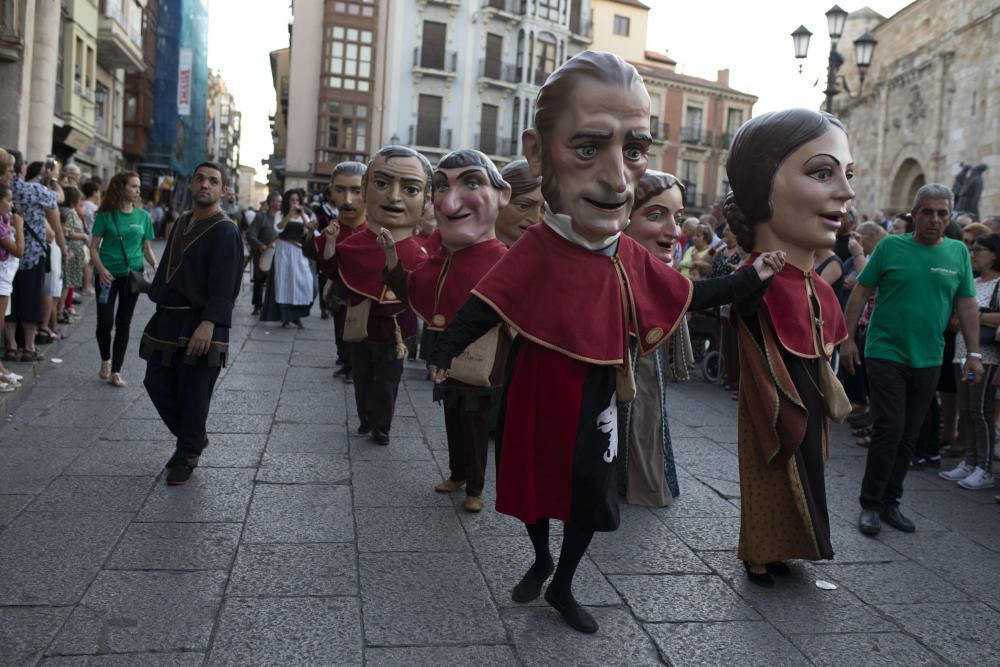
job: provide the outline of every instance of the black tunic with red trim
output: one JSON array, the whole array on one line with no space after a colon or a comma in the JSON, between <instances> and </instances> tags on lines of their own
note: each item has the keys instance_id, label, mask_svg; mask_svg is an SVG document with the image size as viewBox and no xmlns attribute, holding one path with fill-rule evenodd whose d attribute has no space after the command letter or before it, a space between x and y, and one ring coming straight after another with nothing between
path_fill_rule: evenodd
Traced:
<instances>
[{"instance_id":1,"label":"black tunic with red trim","mask_svg":"<svg viewBox=\"0 0 1000 667\"><path fill-rule=\"evenodd\" d=\"M667 339L691 301L691 282L653 258L629 237L620 237L613 255L592 251L570 242L544 224L532 227L473 289L473 296L439 338L430 362L445 369L463 348L502 320L519 332L508 360L507 379L497 432L497 510L531 524L542 518L553 518L602 531L616 530L619 520L614 475L617 450L617 411L615 369L626 362L630 333L637 336L644 353L650 351Z\"/></svg>"}]
</instances>

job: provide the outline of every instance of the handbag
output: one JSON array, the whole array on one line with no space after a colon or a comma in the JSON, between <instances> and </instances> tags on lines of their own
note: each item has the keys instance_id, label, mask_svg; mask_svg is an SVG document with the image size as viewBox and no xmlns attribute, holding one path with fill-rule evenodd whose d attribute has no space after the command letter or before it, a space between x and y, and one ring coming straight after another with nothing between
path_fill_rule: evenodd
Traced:
<instances>
[{"instance_id":1,"label":"handbag","mask_svg":"<svg viewBox=\"0 0 1000 667\"><path fill-rule=\"evenodd\" d=\"M38 234L31 228L29 224L25 223L22 227L28 231L35 240L37 242L42 246L44 253L45 259L44 261L45 273L50 273L52 269L51 247L44 239L40 238Z\"/></svg>"},{"instance_id":2,"label":"handbag","mask_svg":"<svg viewBox=\"0 0 1000 667\"><path fill-rule=\"evenodd\" d=\"M275 247L273 243L266 247L261 252L257 264L260 271L267 273L271 270L275 253Z\"/></svg>"},{"instance_id":3,"label":"handbag","mask_svg":"<svg viewBox=\"0 0 1000 667\"><path fill-rule=\"evenodd\" d=\"M496 359L501 325L497 325L471 344L458 356L453 359L449 372L449 377L465 384L480 387L492 387L491 377Z\"/></svg>"},{"instance_id":4,"label":"handbag","mask_svg":"<svg viewBox=\"0 0 1000 667\"><path fill-rule=\"evenodd\" d=\"M144 266L142 270L138 271L131 270L127 254L125 250L123 239L117 221L117 211L114 211L112 216L126 268L129 268L128 275L129 286L131 294L148 293L152 284L153 277L148 275Z\"/></svg>"},{"instance_id":5,"label":"handbag","mask_svg":"<svg viewBox=\"0 0 1000 667\"><path fill-rule=\"evenodd\" d=\"M980 324L980 345L987 344L992 344L996 343L996 336L998 327ZM1000 304L998 304L998 289L1000 289L1000 280L998 280L994 288L988 309L979 311L982 313L995 313L1000 312Z\"/></svg>"},{"instance_id":6,"label":"handbag","mask_svg":"<svg viewBox=\"0 0 1000 667\"><path fill-rule=\"evenodd\" d=\"M843 422L852 409L851 403L840 381L836 376L831 364L821 357L818 361L818 388L823 398L828 417L839 423Z\"/></svg>"},{"instance_id":7,"label":"handbag","mask_svg":"<svg viewBox=\"0 0 1000 667\"><path fill-rule=\"evenodd\" d=\"M348 306L345 317L343 336L344 342L360 342L364 340L368 337L367 324L370 313L372 301L366 298L358 304Z\"/></svg>"}]
</instances>

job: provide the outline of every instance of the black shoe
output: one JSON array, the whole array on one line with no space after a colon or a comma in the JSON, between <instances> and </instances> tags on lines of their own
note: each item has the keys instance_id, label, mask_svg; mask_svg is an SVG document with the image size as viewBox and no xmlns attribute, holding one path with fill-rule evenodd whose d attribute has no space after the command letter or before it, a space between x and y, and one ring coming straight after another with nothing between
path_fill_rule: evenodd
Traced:
<instances>
[{"instance_id":1,"label":"black shoe","mask_svg":"<svg viewBox=\"0 0 1000 667\"><path fill-rule=\"evenodd\" d=\"M769 573L756 573L751 570L748 562L743 561L747 577L750 582L756 585L766 588L773 588L775 584L773 579Z\"/></svg>"},{"instance_id":2,"label":"black shoe","mask_svg":"<svg viewBox=\"0 0 1000 667\"><path fill-rule=\"evenodd\" d=\"M304 325L298 317L291 322L299 329L304 329Z\"/></svg>"},{"instance_id":3,"label":"black shoe","mask_svg":"<svg viewBox=\"0 0 1000 667\"><path fill-rule=\"evenodd\" d=\"M937 455L929 456L924 459L924 464L926 467L939 468L941 467L941 463L942 457L938 453Z\"/></svg>"},{"instance_id":4,"label":"black shoe","mask_svg":"<svg viewBox=\"0 0 1000 667\"><path fill-rule=\"evenodd\" d=\"M286 329L289 327L290 323L291 322L282 322L281 327L282 329Z\"/></svg>"},{"instance_id":5,"label":"black shoe","mask_svg":"<svg viewBox=\"0 0 1000 667\"><path fill-rule=\"evenodd\" d=\"M321 310L321 320L325 320L329 319L329 315L330 316L328 311L323 310L322 312Z\"/></svg>"},{"instance_id":6,"label":"black shoe","mask_svg":"<svg viewBox=\"0 0 1000 667\"><path fill-rule=\"evenodd\" d=\"M881 514L881 520L896 529L903 532L910 533L915 532L916 528L912 521L903 515L900 511L898 505L894 505L884 510Z\"/></svg>"},{"instance_id":7,"label":"black shoe","mask_svg":"<svg viewBox=\"0 0 1000 667\"><path fill-rule=\"evenodd\" d=\"M370 433L372 429L370 425L366 423L362 423L357 429L357 433L361 435L366 435Z\"/></svg>"},{"instance_id":8,"label":"black shoe","mask_svg":"<svg viewBox=\"0 0 1000 667\"><path fill-rule=\"evenodd\" d=\"M166 477L166 484L172 486L184 485L190 478L195 467L182 463L175 463L168 468L168 473Z\"/></svg>"},{"instance_id":9,"label":"black shoe","mask_svg":"<svg viewBox=\"0 0 1000 667\"><path fill-rule=\"evenodd\" d=\"M343 362L336 362L341 366L334 371L333 376L335 377L339 377L349 373L349 370L342 366Z\"/></svg>"},{"instance_id":10,"label":"black shoe","mask_svg":"<svg viewBox=\"0 0 1000 667\"><path fill-rule=\"evenodd\" d=\"M766 568L769 574L773 575L786 576L791 574L791 570L787 564L781 561L776 561L778 562L767 563Z\"/></svg>"},{"instance_id":11,"label":"black shoe","mask_svg":"<svg viewBox=\"0 0 1000 667\"><path fill-rule=\"evenodd\" d=\"M866 535L877 535L881 529L881 524L878 513L873 510L863 510L859 513L858 526L860 532Z\"/></svg>"},{"instance_id":12,"label":"black shoe","mask_svg":"<svg viewBox=\"0 0 1000 667\"><path fill-rule=\"evenodd\" d=\"M377 430L373 430L370 437L373 442L378 445L385 446L389 445L390 441L389 434Z\"/></svg>"},{"instance_id":13,"label":"black shoe","mask_svg":"<svg viewBox=\"0 0 1000 667\"><path fill-rule=\"evenodd\" d=\"M921 457L912 459L909 465L910 469L917 470L921 470L925 467L926 459Z\"/></svg>"},{"instance_id":14,"label":"black shoe","mask_svg":"<svg viewBox=\"0 0 1000 667\"><path fill-rule=\"evenodd\" d=\"M343 380L344 384L348 384L349 385L354 384L353 375L349 372L348 372L343 375Z\"/></svg>"},{"instance_id":15,"label":"black shoe","mask_svg":"<svg viewBox=\"0 0 1000 667\"><path fill-rule=\"evenodd\" d=\"M252 316L259 316L261 312L261 308L259 307L255 307L252 312Z\"/></svg>"},{"instance_id":16,"label":"black shoe","mask_svg":"<svg viewBox=\"0 0 1000 667\"><path fill-rule=\"evenodd\" d=\"M599 629L599 625L589 612L588 612L581 606L570 595L568 600L562 600L556 597L550 586L546 591L544 597L547 602L560 613L569 626L578 631L589 634L595 632Z\"/></svg>"},{"instance_id":17,"label":"black shoe","mask_svg":"<svg viewBox=\"0 0 1000 667\"><path fill-rule=\"evenodd\" d=\"M550 560L547 567L539 567L533 564L514 588L511 596L513 601L522 604L535 600L541 592L541 587L554 570L554 564Z\"/></svg>"}]
</instances>

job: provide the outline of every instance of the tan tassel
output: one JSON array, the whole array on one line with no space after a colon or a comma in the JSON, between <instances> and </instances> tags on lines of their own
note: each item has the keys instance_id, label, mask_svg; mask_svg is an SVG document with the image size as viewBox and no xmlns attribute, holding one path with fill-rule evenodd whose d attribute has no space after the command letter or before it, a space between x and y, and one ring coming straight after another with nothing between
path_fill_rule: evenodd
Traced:
<instances>
[{"instance_id":1,"label":"tan tassel","mask_svg":"<svg viewBox=\"0 0 1000 667\"><path fill-rule=\"evenodd\" d=\"M396 315L393 315L394 329L395 349L396 359L405 359L407 355L408 350L402 336L402 333Z\"/></svg>"}]
</instances>

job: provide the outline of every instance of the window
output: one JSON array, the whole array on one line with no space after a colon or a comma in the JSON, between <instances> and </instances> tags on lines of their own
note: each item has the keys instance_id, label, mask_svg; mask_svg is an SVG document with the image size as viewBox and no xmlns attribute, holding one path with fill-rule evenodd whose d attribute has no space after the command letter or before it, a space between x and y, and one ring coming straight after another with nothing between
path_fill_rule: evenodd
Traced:
<instances>
[{"instance_id":1,"label":"window","mask_svg":"<svg viewBox=\"0 0 1000 667\"><path fill-rule=\"evenodd\" d=\"M682 141L696 142L700 142L702 132L704 111L701 107L695 106L686 106L685 121L682 134Z\"/></svg>"},{"instance_id":2,"label":"window","mask_svg":"<svg viewBox=\"0 0 1000 667\"><path fill-rule=\"evenodd\" d=\"M367 154L368 105L342 102L332 102L327 104L327 113L323 123L321 142L324 148L332 154L331 161L338 162L349 160L363 160Z\"/></svg>"},{"instance_id":3,"label":"window","mask_svg":"<svg viewBox=\"0 0 1000 667\"><path fill-rule=\"evenodd\" d=\"M743 109L731 108L727 110L726 131L724 144L723 148L728 148L736 132L743 123L743 119L744 113Z\"/></svg>"},{"instance_id":4,"label":"window","mask_svg":"<svg viewBox=\"0 0 1000 667\"><path fill-rule=\"evenodd\" d=\"M416 144L420 146L436 147L440 146L441 132L442 100L440 96L427 95L421 94L418 101L418 117L416 135Z\"/></svg>"},{"instance_id":5,"label":"window","mask_svg":"<svg viewBox=\"0 0 1000 667\"><path fill-rule=\"evenodd\" d=\"M559 8L560 0L537 0L537 17L541 19L557 22L559 21Z\"/></svg>"},{"instance_id":6,"label":"window","mask_svg":"<svg viewBox=\"0 0 1000 667\"><path fill-rule=\"evenodd\" d=\"M484 67L483 73L485 77L496 79L500 79L502 75L502 58L503 36L494 34L487 34Z\"/></svg>"},{"instance_id":7,"label":"window","mask_svg":"<svg viewBox=\"0 0 1000 667\"><path fill-rule=\"evenodd\" d=\"M537 37L535 46L536 60L534 79L535 85L542 85L549 74L554 71L556 63L556 44L555 39L546 34L542 33Z\"/></svg>"},{"instance_id":8,"label":"window","mask_svg":"<svg viewBox=\"0 0 1000 667\"><path fill-rule=\"evenodd\" d=\"M345 13L354 16L373 17L375 14L375 0L364 0L349 2L339 0L333 3L334 11L341 13Z\"/></svg>"},{"instance_id":9,"label":"window","mask_svg":"<svg viewBox=\"0 0 1000 667\"><path fill-rule=\"evenodd\" d=\"M106 137L110 136L109 127L109 106L108 89L103 83L97 83L95 95L95 124L97 133L102 136Z\"/></svg>"},{"instance_id":10,"label":"window","mask_svg":"<svg viewBox=\"0 0 1000 667\"><path fill-rule=\"evenodd\" d=\"M689 205L694 205L698 192L699 177L700 165L696 160L682 160L681 179L684 183L686 191L685 203Z\"/></svg>"},{"instance_id":11,"label":"window","mask_svg":"<svg viewBox=\"0 0 1000 667\"><path fill-rule=\"evenodd\" d=\"M371 85L373 54L372 44L373 36L371 31L340 26L330 26L327 30L324 48L324 73L327 87L368 93ZM283 78L282 83L282 95L287 95L287 86Z\"/></svg>"},{"instance_id":12,"label":"window","mask_svg":"<svg viewBox=\"0 0 1000 667\"><path fill-rule=\"evenodd\" d=\"M519 146L520 122L520 113L521 101L519 97L515 97L513 103L511 141L511 149L512 153L517 153Z\"/></svg>"},{"instance_id":13,"label":"window","mask_svg":"<svg viewBox=\"0 0 1000 667\"><path fill-rule=\"evenodd\" d=\"M84 58L85 58L84 43L81 37L77 36L75 40L74 60L73 64L74 72L74 87L79 92L83 83L83 73L85 69L85 65Z\"/></svg>"},{"instance_id":14,"label":"window","mask_svg":"<svg viewBox=\"0 0 1000 667\"><path fill-rule=\"evenodd\" d=\"M614 15L613 22L613 32L615 35L628 37L630 33L630 18L618 15Z\"/></svg>"},{"instance_id":15,"label":"window","mask_svg":"<svg viewBox=\"0 0 1000 667\"><path fill-rule=\"evenodd\" d=\"M497 125L499 108L495 105L483 104L481 110L479 151L489 155L493 155L497 153Z\"/></svg>"},{"instance_id":16,"label":"window","mask_svg":"<svg viewBox=\"0 0 1000 667\"><path fill-rule=\"evenodd\" d=\"M94 80L95 56L95 49L88 45L86 48L86 73L84 87L87 91L93 90Z\"/></svg>"},{"instance_id":17,"label":"window","mask_svg":"<svg viewBox=\"0 0 1000 667\"><path fill-rule=\"evenodd\" d=\"M438 70L445 70L445 46L447 31L447 24L424 20L423 27L421 47L420 67Z\"/></svg>"}]
</instances>

